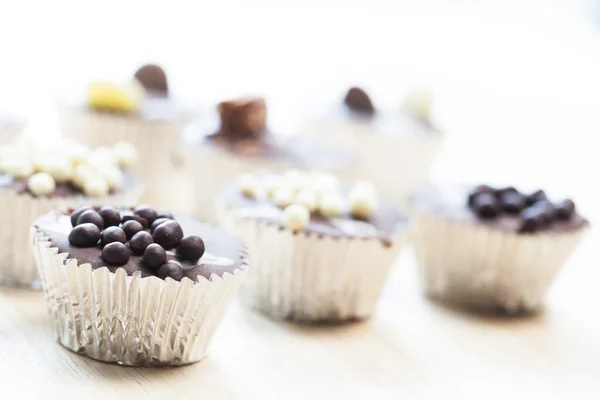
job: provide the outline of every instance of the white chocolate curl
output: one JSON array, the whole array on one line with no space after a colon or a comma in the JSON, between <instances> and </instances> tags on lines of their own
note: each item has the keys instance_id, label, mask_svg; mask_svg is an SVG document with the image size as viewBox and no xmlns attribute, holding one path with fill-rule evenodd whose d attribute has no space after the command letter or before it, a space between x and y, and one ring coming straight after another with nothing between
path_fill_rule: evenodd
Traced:
<instances>
[{"instance_id":1,"label":"white chocolate curl","mask_svg":"<svg viewBox=\"0 0 600 400\"><path fill-rule=\"evenodd\" d=\"M45 196L50 194L54 192L56 186L54 178L50 174L46 172L40 172L36 173L29 177L28 182L28 188L31 193L36 196Z\"/></svg>"},{"instance_id":2,"label":"white chocolate curl","mask_svg":"<svg viewBox=\"0 0 600 400\"><path fill-rule=\"evenodd\" d=\"M114 145L113 150L116 156L116 159L119 165L125 167L130 167L136 164L138 159L138 153L135 147L131 144L127 142L119 142Z\"/></svg>"},{"instance_id":3,"label":"white chocolate curl","mask_svg":"<svg viewBox=\"0 0 600 400\"><path fill-rule=\"evenodd\" d=\"M303 189L296 194L294 200L294 204L298 204L304 206L310 213L314 213L318 208L317 195L313 190L309 189Z\"/></svg>"},{"instance_id":4,"label":"white chocolate curl","mask_svg":"<svg viewBox=\"0 0 600 400\"><path fill-rule=\"evenodd\" d=\"M293 232L299 231L304 229L308 224L310 220L310 212L304 206L297 204L293 204L286 207L284 211L284 224L287 229Z\"/></svg>"},{"instance_id":5,"label":"white chocolate curl","mask_svg":"<svg viewBox=\"0 0 600 400\"><path fill-rule=\"evenodd\" d=\"M239 177L237 181L237 185L244 195L251 197L256 197L258 191L260 186L260 182L258 178L252 174L244 174Z\"/></svg>"},{"instance_id":6,"label":"white chocolate curl","mask_svg":"<svg viewBox=\"0 0 600 400\"><path fill-rule=\"evenodd\" d=\"M371 182L359 181L354 186L350 192L349 196L350 212L355 217L366 219L373 215L379 206L379 201L376 189Z\"/></svg>"},{"instance_id":7,"label":"white chocolate curl","mask_svg":"<svg viewBox=\"0 0 600 400\"><path fill-rule=\"evenodd\" d=\"M319 202L319 211L323 216L330 217L334 217L339 216L343 213L344 209L344 200L340 194L334 190L330 192L325 192L322 196Z\"/></svg>"}]
</instances>

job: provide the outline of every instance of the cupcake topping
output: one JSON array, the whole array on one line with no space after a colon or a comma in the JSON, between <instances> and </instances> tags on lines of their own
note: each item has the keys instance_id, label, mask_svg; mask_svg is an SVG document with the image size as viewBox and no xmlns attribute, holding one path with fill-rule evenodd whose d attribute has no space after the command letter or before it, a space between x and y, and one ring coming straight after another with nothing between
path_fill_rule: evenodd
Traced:
<instances>
[{"instance_id":1,"label":"cupcake topping","mask_svg":"<svg viewBox=\"0 0 600 400\"><path fill-rule=\"evenodd\" d=\"M89 84L87 90L87 100L90 107L94 109L125 113L132 113L140 110L145 100L147 94L145 89L140 82L135 79L124 84L120 84L104 81L96 81Z\"/></svg>"},{"instance_id":2,"label":"cupcake topping","mask_svg":"<svg viewBox=\"0 0 600 400\"><path fill-rule=\"evenodd\" d=\"M50 145L39 145L33 142L19 141L7 146L0 147L0 174L7 174L14 180L27 180L26 190L34 196L52 196L58 188L70 187L89 196L96 197L106 196L123 184L124 176L121 168L130 166L137 160L137 151L129 143L121 142L117 144L112 148L103 147L92 150L76 142L64 140Z\"/></svg>"},{"instance_id":3,"label":"cupcake topping","mask_svg":"<svg viewBox=\"0 0 600 400\"><path fill-rule=\"evenodd\" d=\"M414 87L406 95L403 102L403 110L409 115L417 119L425 122L429 121L434 97L432 92L426 88L420 88Z\"/></svg>"},{"instance_id":4,"label":"cupcake topping","mask_svg":"<svg viewBox=\"0 0 600 400\"><path fill-rule=\"evenodd\" d=\"M347 92L344 99L344 103L351 111L356 112L361 114L370 115L374 114L375 110L370 98L364 90L360 88L356 87L352 87Z\"/></svg>"},{"instance_id":5,"label":"cupcake topping","mask_svg":"<svg viewBox=\"0 0 600 400\"><path fill-rule=\"evenodd\" d=\"M134 76L144 87L147 91L163 96L168 96L168 84L165 71L159 66L154 64L148 64L141 67L136 71Z\"/></svg>"},{"instance_id":6,"label":"cupcake topping","mask_svg":"<svg viewBox=\"0 0 600 400\"><path fill-rule=\"evenodd\" d=\"M570 220L575 214L575 203L571 200L567 199L557 203L550 202L542 189L529 194L522 193L513 187L493 188L487 185L479 185L468 194L468 204L471 210L481 219L492 219L497 218L504 214L518 215L519 221L518 233L531 233L550 228L554 222Z\"/></svg>"},{"instance_id":7,"label":"cupcake topping","mask_svg":"<svg viewBox=\"0 0 600 400\"><path fill-rule=\"evenodd\" d=\"M78 247L97 247L100 240L102 262L112 266L122 266L127 263L133 255L142 256L143 264L161 278L170 277L176 280L181 280L183 273L182 267L179 261L197 262L205 253L205 245L203 239L195 235L184 236L183 230L179 223L173 219L165 217L171 214L167 212L159 212L148 205L140 205L133 210L133 214L126 214L121 217L119 222L115 225L115 215L122 215L117 209L107 206L97 209L86 206L74 211L71 215L71 220L73 227L68 236L68 240L71 245ZM162 220L150 234L149 229L152 223ZM176 255L176 259L169 259L168 254ZM160 213L161 219L156 218Z\"/></svg>"},{"instance_id":8,"label":"cupcake topping","mask_svg":"<svg viewBox=\"0 0 600 400\"><path fill-rule=\"evenodd\" d=\"M303 230L310 221L311 214L326 218L335 218L347 214L357 220L368 220L377 210L379 206L378 194L372 183L365 181L359 181L352 187L347 196L342 195L341 183L334 175L320 171L314 171L309 174L298 170L289 170L282 174L262 175L246 174L241 176L237 181L239 190L247 197L267 200L283 210L283 218L284 226L292 231Z\"/></svg>"},{"instance_id":9,"label":"cupcake topping","mask_svg":"<svg viewBox=\"0 0 600 400\"><path fill-rule=\"evenodd\" d=\"M221 122L220 134L231 136L251 138L257 138L263 136L266 131L266 124L267 112L265 102L263 98L256 97L242 98L226 101L219 103L217 107Z\"/></svg>"}]
</instances>

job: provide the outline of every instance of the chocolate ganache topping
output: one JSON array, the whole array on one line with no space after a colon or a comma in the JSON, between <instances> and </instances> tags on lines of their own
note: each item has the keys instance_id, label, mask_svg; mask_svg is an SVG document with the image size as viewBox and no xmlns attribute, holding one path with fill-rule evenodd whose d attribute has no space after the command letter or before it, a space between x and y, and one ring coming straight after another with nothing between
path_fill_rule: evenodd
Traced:
<instances>
[{"instance_id":1,"label":"chocolate ganache topping","mask_svg":"<svg viewBox=\"0 0 600 400\"><path fill-rule=\"evenodd\" d=\"M199 275L209 279L213 273L221 276L225 273L231 273L244 265L244 246L240 240L216 228L186 217L175 218L170 212L145 205L140 205L133 209L117 209L109 206L99 207L84 206L67 214L47 214L36 221L35 228L49 239L52 246L58 248L59 253L68 253L68 257L77 259L79 265L89 263L93 269L106 267L112 272L123 267L129 276L139 271L142 277L156 276L162 279L170 278L179 281L185 277L195 281Z\"/></svg>"}]
</instances>

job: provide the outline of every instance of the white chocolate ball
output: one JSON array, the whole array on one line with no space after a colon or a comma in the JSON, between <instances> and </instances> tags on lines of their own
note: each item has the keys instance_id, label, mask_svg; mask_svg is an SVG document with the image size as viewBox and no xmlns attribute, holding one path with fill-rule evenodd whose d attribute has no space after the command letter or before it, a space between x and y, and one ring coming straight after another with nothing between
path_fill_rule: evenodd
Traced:
<instances>
[{"instance_id":1,"label":"white chocolate ball","mask_svg":"<svg viewBox=\"0 0 600 400\"><path fill-rule=\"evenodd\" d=\"M46 172L38 172L29 177L28 182L28 188L30 192L36 196L45 196L50 194L54 192L56 185L54 178L50 174Z\"/></svg>"},{"instance_id":2,"label":"white chocolate ball","mask_svg":"<svg viewBox=\"0 0 600 400\"><path fill-rule=\"evenodd\" d=\"M308 224L310 220L310 214L309 210L305 207L301 205L297 204L293 204L286 207L284 211L284 226L289 230L293 232L299 231L304 229Z\"/></svg>"},{"instance_id":3,"label":"white chocolate ball","mask_svg":"<svg viewBox=\"0 0 600 400\"><path fill-rule=\"evenodd\" d=\"M340 194L334 191L329 192L325 192L321 198L319 202L319 211L323 216L330 217L334 217L339 216L343 213L345 204L344 205L344 200Z\"/></svg>"},{"instance_id":4,"label":"white chocolate ball","mask_svg":"<svg viewBox=\"0 0 600 400\"><path fill-rule=\"evenodd\" d=\"M98 174L105 179L110 189L115 189L120 187L123 183L124 178L123 174L119 168L112 165L107 165L102 168L97 169Z\"/></svg>"},{"instance_id":5,"label":"white chocolate ball","mask_svg":"<svg viewBox=\"0 0 600 400\"><path fill-rule=\"evenodd\" d=\"M273 200L276 205L281 208L284 208L288 206L293 203L294 199L294 190L289 186L285 185L279 187L275 192L273 196Z\"/></svg>"},{"instance_id":6,"label":"white chocolate ball","mask_svg":"<svg viewBox=\"0 0 600 400\"><path fill-rule=\"evenodd\" d=\"M21 179L28 178L34 171L33 165L30 160L26 157L19 155L13 155L2 160L0 168L2 172L6 173L12 176L17 179Z\"/></svg>"},{"instance_id":7,"label":"white chocolate ball","mask_svg":"<svg viewBox=\"0 0 600 400\"><path fill-rule=\"evenodd\" d=\"M67 156L70 160L74 168L75 167L86 162L89 160L91 153L91 149L88 147L75 141L67 140L69 141L65 141L64 147Z\"/></svg>"},{"instance_id":8,"label":"white chocolate ball","mask_svg":"<svg viewBox=\"0 0 600 400\"><path fill-rule=\"evenodd\" d=\"M138 158L138 153L135 147L131 144L127 142L118 142L113 146L113 150L116 156L116 160L119 165L126 167L130 167L134 166L137 162Z\"/></svg>"},{"instance_id":9,"label":"white chocolate ball","mask_svg":"<svg viewBox=\"0 0 600 400\"><path fill-rule=\"evenodd\" d=\"M367 219L376 211L379 206L379 201L377 192L373 185L370 182L362 181L354 185L348 196L351 214L355 217Z\"/></svg>"},{"instance_id":10,"label":"white chocolate ball","mask_svg":"<svg viewBox=\"0 0 600 400\"><path fill-rule=\"evenodd\" d=\"M237 184L241 192L245 195L249 197L256 197L260 187L260 181L255 175L248 173L249 174L244 174L240 176L237 180Z\"/></svg>"},{"instance_id":11,"label":"white chocolate ball","mask_svg":"<svg viewBox=\"0 0 600 400\"><path fill-rule=\"evenodd\" d=\"M87 163L93 166L101 167L107 164L111 164L116 165L117 161L116 153L110 148L106 147L98 147L92 151L88 160Z\"/></svg>"},{"instance_id":12,"label":"white chocolate ball","mask_svg":"<svg viewBox=\"0 0 600 400\"><path fill-rule=\"evenodd\" d=\"M85 180L83 186L83 190L86 195L92 197L103 197L109 194L109 186L105 179L98 175L92 175Z\"/></svg>"},{"instance_id":13,"label":"white chocolate ball","mask_svg":"<svg viewBox=\"0 0 600 400\"><path fill-rule=\"evenodd\" d=\"M39 163L38 166L41 172L46 172L52 176L56 182L65 182L71 179L73 171L71 162L68 157L53 156L42 159Z\"/></svg>"},{"instance_id":14,"label":"white chocolate ball","mask_svg":"<svg viewBox=\"0 0 600 400\"><path fill-rule=\"evenodd\" d=\"M318 199L316 194L314 190L308 189L303 189L296 194L294 200L294 204L298 204L303 206L307 209L312 213L316 211L318 207Z\"/></svg>"},{"instance_id":15,"label":"white chocolate ball","mask_svg":"<svg viewBox=\"0 0 600 400\"><path fill-rule=\"evenodd\" d=\"M263 180L263 186L268 197L272 198L274 195L276 191L283 183L283 179L281 176L277 175L267 175Z\"/></svg>"},{"instance_id":16,"label":"white chocolate ball","mask_svg":"<svg viewBox=\"0 0 600 400\"><path fill-rule=\"evenodd\" d=\"M98 174L95 168L87 164L80 164L75 168L72 179L73 184L78 188L83 189L85 181L89 179L94 176L97 176Z\"/></svg>"},{"instance_id":17,"label":"white chocolate ball","mask_svg":"<svg viewBox=\"0 0 600 400\"><path fill-rule=\"evenodd\" d=\"M309 185L310 180L308 174L304 172L297 169L291 169L286 171L283 178L285 184L290 186L295 193L296 193L305 188Z\"/></svg>"},{"instance_id":18,"label":"white chocolate ball","mask_svg":"<svg viewBox=\"0 0 600 400\"><path fill-rule=\"evenodd\" d=\"M323 195L326 192L336 191L339 192L341 191L341 183L340 179L333 174L321 171L312 171L310 176L311 182L311 186L316 192L319 197Z\"/></svg>"},{"instance_id":19,"label":"white chocolate ball","mask_svg":"<svg viewBox=\"0 0 600 400\"><path fill-rule=\"evenodd\" d=\"M406 95L403 104L403 108L411 115L417 118L425 121L429 120L432 106L434 99L433 93L428 88L412 88Z\"/></svg>"}]
</instances>

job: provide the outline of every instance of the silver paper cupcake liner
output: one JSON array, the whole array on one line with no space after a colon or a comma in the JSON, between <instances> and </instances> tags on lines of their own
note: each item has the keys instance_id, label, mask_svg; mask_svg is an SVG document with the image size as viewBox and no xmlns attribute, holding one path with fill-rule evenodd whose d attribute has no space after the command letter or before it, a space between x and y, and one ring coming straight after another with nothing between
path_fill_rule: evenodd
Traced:
<instances>
[{"instance_id":1,"label":"silver paper cupcake liner","mask_svg":"<svg viewBox=\"0 0 600 400\"><path fill-rule=\"evenodd\" d=\"M120 141L130 142L137 149L139 156L138 162L132 169L133 173L141 179L145 186L145 190L141 202L147 203L166 208L179 212L191 212L193 197L193 191L189 183L190 175L185 159L181 138L181 132L183 128L189 121L187 117L167 121L157 120L146 120L132 116L126 116L102 112L96 112L85 109L75 109L61 106L60 111L61 128L64 135L92 147L103 146L110 146Z\"/></svg>"},{"instance_id":2,"label":"silver paper cupcake liner","mask_svg":"<svg viewBox=\"0 0 600 400\"><path fill-rule=\"evenodd\" d=\"M425 292L431 297L482 311L532 312L540 309L553 282L567 260L579 243L586 227L575 231L555 233L545 232L524 235L475 225L419 212L416 217L415 232L413 236L421 277Z\"/></svg>"},{"instance_id":3,"label":"silver paper cupcake liner","mask_svg":"<svg viewBox=\"0 0 600 400\"><path fill-rule=\"evenodd\" d=\"M0 229L0 253L4 256L0 262L0 284L40 289L39 276L30 249L30 225L38 217L52 210L59 209L76 208L83 205L100 205L109 204L119 206L131 206L137 204L142 191L142 185L136 185L124 191L101 198L92 198L81 195L61 198L35 197L28 194L20 194L10 191L0 194L0 207L8 212L0 214L0 225L4 228Z\"/></svg>"},{"instance_id":4,"label":"silver paper cupcake liner","mask_svg":"<svg viewBox=\"0 0 600 400\"><path fill-rule=\"evenodd\" d=\"M67 254L59 254L42 233L32 230L31 244L42 281L47 305L57 340L68 349L97 360L131 366L178 366L197 362L204 358L206 349L247 272L248 266L245 257L241 268L220 277L214 274L208 279L199 276L195 282L185 277L180 283L171 279L162 280L156 277L141 278L139 273L128 277L124 269L118 269L114 274L105 267L93 270L89 264L78 265L77 259L67 259Z\"/></svg>"},{"instance_id":5,"label":"silver paper cupcake liner","mask_svg":"<svg viewBox=\"0 0 600 400\"><path fill-rule=\"evenodd\" d=\"M304 233L293 233L256 220L237 218L234 212L221 205L219 209L220 220L223 226L244 240L253 256L252 269L240 292L242 300L251 307L273 317L305 322L331 322L367 318L373 313L390 270L396 259L405 238L405 232L397 232L389 246L384 245L380 239L346 238L337 238Z\"/></svg>"}]
</instances>

